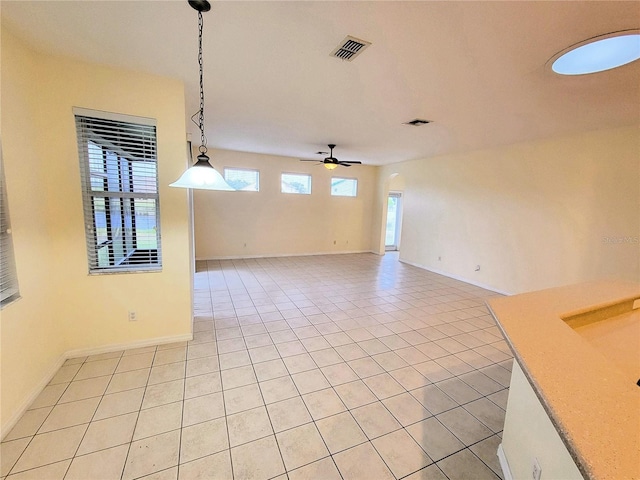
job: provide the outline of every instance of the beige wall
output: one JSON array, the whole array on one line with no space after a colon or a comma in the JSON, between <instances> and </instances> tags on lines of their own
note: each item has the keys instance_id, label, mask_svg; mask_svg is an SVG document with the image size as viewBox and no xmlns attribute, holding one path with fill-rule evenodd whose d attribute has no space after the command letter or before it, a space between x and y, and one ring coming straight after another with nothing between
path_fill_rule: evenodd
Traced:
<instances>
[{"instance_id":1,"label":"beige wall","mask_svg":"<svg viewBox=\"0 0 640 480\"><path fill-rule=\"evenodd\" d=\"M65 352L76 350L107 348L166 337L188 337L191 333L190 269L187 191L166 186L181 174L185 163L185 119L183 86L179 81L41 55L26 47L2 26L2 140L6 178L21 299L3 308L1 321L2 335L2 386L1 409L3 432L42 384ZM157 119L163 271L158 273L88 275L76 135L72 110L75 106ZM128 322L127 310L137 311L138 322Z\"/></svg>"},{"instance_id":2,"label":"beige wall","mask_svg":"<svg viewBox=\"0 0 640 480\"><path fill-rule=\"evenodd\" d=\"M401 255L402 260L500 291L515 293L607 277L640 280L640 137L635 126L460 154L389 165L381 169L378 184L378 209L382 206L391 175L399 173L404 181L404 202ZM372 238L375 251L380 248L385 212L378 210L375 214ZM611 238L625 238L622 243L607 243L604 237Z\"/></svg>"},{"instance_id":3,"label":"beige wall","mask_svg":"<svg viewBox=\"0 0 640 480\"><path fill-rule=\"evenodd\" d=\"M260 170L260 192L194 191L194 203L196 258L201 259L281 255L371 251L371 223L377 167L365 166L339 167L332 172L313 162L303 162L290 158L222 150L210 150L211 162L221 174L224 167L240 167ZM312 195L284 194L280 192L280 172L312 174ZM358 179L358 194L356 198L330 196L330 182L332 176Z\"/></svg>"}]
</instances>

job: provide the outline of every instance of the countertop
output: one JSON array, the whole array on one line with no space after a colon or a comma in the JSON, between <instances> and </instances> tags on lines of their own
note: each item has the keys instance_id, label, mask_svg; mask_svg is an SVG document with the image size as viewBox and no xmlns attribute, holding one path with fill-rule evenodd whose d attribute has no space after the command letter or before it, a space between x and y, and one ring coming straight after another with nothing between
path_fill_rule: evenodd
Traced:
<instances>
[{"instance_id":1,"label":"countertop","mask_svg":"<svg viewBox=\"0 0 640 480\"><path fill-rule=\"evenodd\" d=\"M607 307L623 301L640 297L640 284L617 281L602 281L556 288L489 300L488 305L520 365L585 479L640 479L640 388L619 368L566 323L563 319L583 312Z\"/></svg>"}]
</instances>

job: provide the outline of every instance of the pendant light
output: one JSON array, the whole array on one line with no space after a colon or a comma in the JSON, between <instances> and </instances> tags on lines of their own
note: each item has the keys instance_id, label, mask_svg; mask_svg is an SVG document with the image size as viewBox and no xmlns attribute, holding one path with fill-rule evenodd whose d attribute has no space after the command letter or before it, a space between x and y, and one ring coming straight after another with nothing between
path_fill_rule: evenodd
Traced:
<instances>
[{"instance_id":1,"label":"pendant light","mask_svg":"<svg viewBox=\"0 0 640 480\"><path fill-rule=\"evenodd\" d=\"M199 66L200 108L198 112L192 117L192 121L198 125L201 137L201 143L199 147L199 153L196 163L185 171L178 180L169 185L175 187L212 190L224 190L231 191L235 190L224 179L220 174L209 162L209 157L207 153L206 139L204 131L204 93L203 70L202 40L203 24L202 12L207 12L212 8L208 0L188 0L189 5L198 12L199 38L199 49L198 58ZM196 123L194 117L198 115L198 122Z\"/></svg>"}]
</instances>

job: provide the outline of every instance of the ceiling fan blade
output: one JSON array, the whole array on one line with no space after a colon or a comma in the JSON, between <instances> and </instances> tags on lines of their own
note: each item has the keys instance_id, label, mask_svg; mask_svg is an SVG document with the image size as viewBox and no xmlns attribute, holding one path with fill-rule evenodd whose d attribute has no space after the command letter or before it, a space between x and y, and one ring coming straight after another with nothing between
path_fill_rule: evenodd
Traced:
<instances>
[{"instance_id":1,"label":"ceiling fan blade","mask_svg":"<svg viewBox=\"0 0 640 480\"><path fill-rule=\"evenodd\" d=\"M328 152L327 152L320 151L316 152L316 154L328 155L330 153Z\"/></svg>"},{"instance_id":2,"label":"ceiling fan blade","mask_svg":"<svg viewBox=\"0 0 640 480\"><path fill-rule=\"evenodd\" d=\"M339 165L346 167L350 167L351 165L348 163L342 162L338 162L338 166Z\"/></svg>"},{"instance_id":3,"label":"ceiling fan blade","mask_svg":"<svg viewBox=\"0 0 640 480\"><path fill-rule=\"evenodd\" d=\"M300 161L313 162L319 162L319 160L305 159L299 159Z\"/></svg>"},{"instance_id":4,"label":"ceiling fan blade","mask_svg":"<svg viewBox=\"0 0 640 480\"><path fill-rule=\"evenodd\" d=\"M356 164L362 164L362 162L360 161L341 161L341 163Z\"/></svg>"}]
</instances>

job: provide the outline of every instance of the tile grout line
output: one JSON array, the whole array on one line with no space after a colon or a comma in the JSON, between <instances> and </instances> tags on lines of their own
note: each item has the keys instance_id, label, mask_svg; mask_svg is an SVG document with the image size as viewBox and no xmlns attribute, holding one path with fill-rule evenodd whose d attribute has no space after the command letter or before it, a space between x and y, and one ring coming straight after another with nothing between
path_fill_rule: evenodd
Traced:
<instances>
[{"instance_id":1,"label":"tile grout line","mask_svg":"<svg viewBox=\"0 0 640 480\"><path fill-rule=\"evenodd\" d=\"M249 354L251 367L257 382L258 390L260 393L264 407L273 435L280 457L284 470L284 474L288 479L288 471L280 445L271 417L268 410L266 401L265 401L263 392L257 377L257 373L256 373L253 360ZM276 349L278 353L280 360L284 361L280 355L280 352ZM294 383L294 387L299 394L297 387L292 379L292 383ZM243 343L244 341L244 334L243 336ZM266 436L262 438L267 438ZM285 366L286 369L286 363Z\"/></svg>"},{"instance_id":2,"label":"tile grout line","mask_svg":"<svg viewBox=\"0 0 640 480\"><path fill-rule=\"evenodd\" d=\"M77 446L72 457L71 456L71 461L67 467L63 479L67 475L74 461L88 431L99 408L100 403L101 403L107 389L120 362L124 353L124 349L118 358L118 361L112 373L111 373L109 381L106 386L103 393L100 397L100 400L97 405L89 421L80 441ZM123 471L126 464L126 459L123 465ZM92 378L99 378L97 377L89 377ZM78 369L78 374L80 371ZM89 452L92 453L94 452Z\"/></svg>"},{"instance_id":3,"label":"tile grout line","mask_svg":"<svg viewBox=\"0 0 640 480\"><path fill-rule=\"evenodd\" d=\"M298 387L293 380L292 374L283 359L288 357L282 357L280 352L276 349L278 352L280 360L285 364L285 368L288 372L288 377L291 381L303 404L308 415L311 420L309 422L286 429L277 433L283 433L283 432L292 430L301 426L306 425L310 423L313 424L321 439L329 455L313 461L303 465L301 465L292 470L288 470L285 463L284 464L284 459L280 451L281 455L285 469L285 473L288 479L288 472L299 469L316 462L321 460L325 458L331 458L332 461L341 479L343 476L338 468L334 458L328 446L317 425L316 421L309 410L304 398L300 392ZM274 435L276 439L276 443L278 444L278 448L280 449L279 443L277 441L277 435L274 430L273 425L270 415L268 413L268 408L266 408L266 401L265 403L265 410L267 410L267 414L273 431L274 431ZM321 372L329 384L332 385L330 383L322 371ZM252 365L255 374L255 367L253 367L254 363L252 361ZM290 399L283 399L279 401L286 401ZM307 351L306 354L310 356L310 352ZM340 398L336 391L333 392ZM277 378L286 378L287 376L282 377ZM290 357L297 356L298 355L293 355ZM301 340L298 336L299 342ZM298 398L296 397L290 397L293 398ZM271 402L274 403L279 403L277 402ZM316 367L321 368L318 367L316 363ZM302 373L301 371L297 373ZM308 393L313 393L312 391ZM258 384L259 387L259 381Z\"/></svg>"},{"instance_id":4,"label":"tile grout line","mask_svg":"<svg viewBox=\"0 0 640 480\"><path fill-rule=\"evenodd\" d=\"M184 370L184 374L182 380L183 387L182 390L182 396L181 405L182 403L180 422L180 430L178 448L178 457L177 461L176 470L177 477L179 477L181 461L182 451L182 440L184 425L185 398L186 396L186 386L188 359L189 346L187 341L185 349ZM144 404L144 397L143 402Z\"/></svg>"},{"instance_id":5,"label":"tile grout line","mask_svg":"<svg viewBox=\"0 0 640 480\"><path fill-rule=\"evenodd\" d=\"M124 480L124 475L129 457L134 441L135 434L142 409L142 407L144 400L144 395L148 386L149 386L149 381L153 367L153 363L158 349L157 345L153 353L153 357L151 361L151 364L147 378L144 388L145 388L137 413L136 419L127 451L127 455L125 456L125 460L122 468L122 472L120 476L120 480Z\"/></svg>"},{"instance_id":6,"label":"tile grout line","mask_svg":"<svg viewBox=\"0 0 640 480\"><path fill-rule=\"evenodd\" d=\"M235 479L235 475L233 463L233 459L230 435L229 431L227 409L224 385L222 378L222 367L220 357L220 352L218 346L218 337L215 325L215 318L213 310L213 292L210 291L210 295L212 311L212 324L216 345L216 354L218 362L218 369L220 373L221 390L224 415L225 428L227 435L228 452L232 478ZM210 286L209 276L207 276L208 281Z\"/></svg>"}]
</instances>

